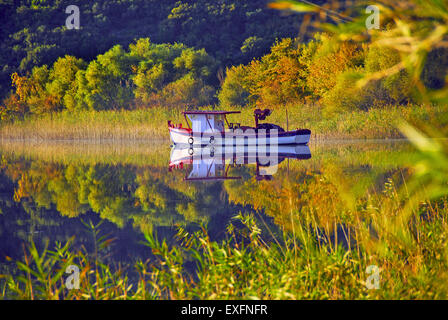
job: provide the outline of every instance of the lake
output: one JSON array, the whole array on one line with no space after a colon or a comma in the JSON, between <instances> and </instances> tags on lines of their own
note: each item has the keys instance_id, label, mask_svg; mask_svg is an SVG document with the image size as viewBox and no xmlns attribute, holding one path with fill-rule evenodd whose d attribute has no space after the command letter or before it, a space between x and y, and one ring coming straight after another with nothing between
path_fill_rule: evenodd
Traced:
<instances>
[{"instance_id":1,"label":"lake","mask_svg":"<svg viewBox=\"0 0 448 320\"><path fill-rule=\"evenodd\" d=\"M386 196L404 186L411 173L410 166L417 154L414 149L406 140L366 141L345 141L311 142L309 147L279 151L279 164L274 167L267 167L246 156L240 161L217 161L218 154L213 151L214 161L192 161L188 150L172 151L168 140L151 143L140 143L104 141L100 143L85 142L73 143L64 142L38 143L2 142L0 146L0 264L6 269L9 263L7 257L21 260L24 244L34 241L39 248L52 247L58 241L63 243L74 236L76 247L84 247L90 251L95 250L94 236L88 224L98 225L100 235L113 240L107 250L107 261L112 265L125 265L150 258L150 249L142 244L144 232L153 232L160 238L177 245L175 234L179 225L188 230L195 230L206 224L211 239L218 240L224 237L228 225L238 213L253 213L267 241L276 241L283 232L290 232L300 220L303 212L311 212L317 225L330 234L341 237L340 221L344 207L367 197Z\"/></svg>"}]
</instances>

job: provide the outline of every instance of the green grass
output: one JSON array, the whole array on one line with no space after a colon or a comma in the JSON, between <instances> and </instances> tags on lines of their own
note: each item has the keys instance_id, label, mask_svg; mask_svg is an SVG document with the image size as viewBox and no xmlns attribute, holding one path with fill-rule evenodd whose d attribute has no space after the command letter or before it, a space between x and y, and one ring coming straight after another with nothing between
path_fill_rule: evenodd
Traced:
<instances>
[{"instance_id":1,"label":"green grass","mask_svg":"<svg viewBox=\"0 0 448 320\"><path fill-rule=\"evenodd\" d=\"M129 111L125 110L117 111L88 111L76 113L64 112L31 117L12 123L5 123L0 126L0 137L4 139L27 140L120 140L145 140L150 141L168 137L167 121L171 120L175 123L185 122L180 110L169 110L165 108L154 108ZM440 116L447 113L447 107L430 107L418 106L396 107L392 106L387 108L348 112L329 115L324 114L319 106L305 106L289 105L288 110L288 119L289 129L302 128L309 128L313 133L312 139L349 138L371 139L376 138L398 138L402 136L397 129L398 119L404 119L412 123L438 123L440 127ZM241 115L229 115L229 121L253 126L253 108L244 108ZM276 109L267 121L286 127L286 109Z\"/></svg>"}]
</instances>

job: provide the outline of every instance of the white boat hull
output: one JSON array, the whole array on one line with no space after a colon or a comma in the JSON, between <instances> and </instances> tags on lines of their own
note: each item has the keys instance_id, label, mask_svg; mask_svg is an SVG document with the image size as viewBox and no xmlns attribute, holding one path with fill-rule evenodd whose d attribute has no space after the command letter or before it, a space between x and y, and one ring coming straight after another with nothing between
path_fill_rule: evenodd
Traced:
<instances>
[{"instance_id":1,"label":"white boat hull","mask_svg":"<svg viewBox=\"0 0 448 320\"><path fill-rule=\"evenodd\" d=\"M206 132L202 134L196 134L185 128L170 128L170 138L174 145L192 145L196 146L219 145L268 145L272 144L287 145L297 144L301 145L305 145L309 143L311 132L308 130L297 130L272 134L268 131L265 135L259 135L252 131L252 133L236 132L226 132L222 133L218 132L212 133Z\"/></svg>"}]
</instances>

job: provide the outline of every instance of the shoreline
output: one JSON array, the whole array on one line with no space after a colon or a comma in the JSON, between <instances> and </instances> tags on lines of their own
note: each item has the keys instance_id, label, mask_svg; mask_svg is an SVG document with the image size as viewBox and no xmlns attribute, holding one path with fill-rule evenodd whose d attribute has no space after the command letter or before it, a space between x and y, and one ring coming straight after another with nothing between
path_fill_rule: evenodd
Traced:
<instances>
[{"instance_id":1,"label":"shoreline","mask_svg":"<svg viewBox=\"0 0 448 320\"><path fill-rule=\"evenodd\" d=\"M179 110L161 108L155 109L144 109L113 111L88 111L77 113L62 112L38 117L29 117L16 122L0 124L0 141L33 141L37 142L54 141L68 141L72 142L93 141L101 142L106 141L124 142L129 141L148 141L169 139L167 123L170 119L174 123L186 123ZM412 125L431 124L435 127L443 127L445 122L439 123L448 110L447 107L426 108L422 106L416 107L403 107L388 109L372 109L368 111L359 110L327 116L308 106L301 107L289 108L289 118L287 122L282 110L276 110L266 122L273 123L288 129L303 128L310 129L312 133L310 141L345 140L350 140L354 139L365 140L379 139L384 140L405 138L398 128L400 121L406 121ZM236 122L249 125L253 123L253 109L225 108L231 111L242 111L237 115L229 116L229 122Z\"/></svg>"},{"instance_id":2,"label":"shoreline","mask_svg":"<svg viewBox=\"0 0 448 320\"><path fill-rule=\"evenodd\" d=\"M0 145L3 143L36 144L86 144L93 145L114 144L118 145L127 143L136 144L147 144L170 143L169 137L158 137L154 139L134 138L103 138L81 139L46 139L24 138L4 138L0 137ZM354 137L346 137L323 136L325 137L314 138L310 138L310 143L325 144L331 144L340 142L344 143L353 142L370 142L368 143L377 142L402 142L409 141L406 137L392 137L394 138L386 137L374 137L370 138L368 137L364 138ZM436 138L440 140L444 138Z\"/></svg>"},{"instance_id":3,"label":"shoreline","mask_svg":"<svg viewBox=\"0 0 448 320\"><path fill-rule=\"evenodd\" d=\"M117 132L115 137L113 132L94 134L79 134L59 132L57 133L51 132L47 132L39 134L23 134L20 130L16 133L10 132L7 134L2 134L0 129L0 141L28 141L39 142L54 141L59 142L63 141L70 142L81 142L85 141L89 142L116 141L140 141L169 140L169 132L167 128L162 134L157 128L148 128L148 131L157 131L154 132L142 134L127 132ZM359 132L352 134L341 132L332 132L327 134L317 133L311 133L310 141L346 140L383 140L406 139L403 135L395 132L389 135L385 135L377 134L373 132L369 133ZM390 130L395 130L391 128L384 128Z\"/></svg>"},{"instance_id":4,"label":"shoreline","mask_svg":"<svg viewBox=\"0 0 448 320\"><path fill-rule=\"evenodd\" d=\"M128 165L165 167L169 163L172 149L170 140L166 139L148 141L91 141L43 141L39 142L33 141L5 141L0 140L0 157L24 157L24 159L66 163L102 163L115 165L119 164ZM329 140L311 141L308 145L312 154L311 161L300 161L296 163L300 166L311 168L324 159L321 157L328 152L333 155L334 159L344 159L349 154L356 153L380 154L386 150L406 150L411 152L415 149L407 139L352 139L348 140L330 139ZM374 159L381 159L374 155ZM365 160L363 156L358 159ZM382 159L379 164L383 165Z\"/></svg>"},{"instance_id":5,"label":"shoreline","mask_svg":"<svg viewBox=\"0 0 448 320\"><path fill-rule=\"evenodd\" d=\"M73 146L82 146L82 145L94 147L96 146L100 147L115 146L119 147L148 146L162 146L171 147L172 145L171 141L168 136L166 137L158 137L154 139L80 139L35 139L31 138L23 139L18 139L0 138L0 152L3 145L24 145L32 147L43 146L64 146L68 147ZM333 137L329 136L329 137L318 139L311 139L307 146L333 146L338 144L342 145L373 144L404 143L410 143L410 140L405 137L397 138L391 138L387 137L381 138L355 138L357 137L347 138ZM448 138L434 138L431 140L448 140Z\"/></svg>"}]
</instances>

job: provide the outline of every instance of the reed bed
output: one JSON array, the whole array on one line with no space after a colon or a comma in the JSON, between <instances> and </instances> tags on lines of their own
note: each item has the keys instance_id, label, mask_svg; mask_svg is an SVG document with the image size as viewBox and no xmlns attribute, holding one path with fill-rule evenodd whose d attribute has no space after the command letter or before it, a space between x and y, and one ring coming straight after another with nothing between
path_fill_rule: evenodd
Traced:
<instances>
[{"instance_id":1,"label":"reed bed","mask_svg":"<svg viewBox=\"0 0 448 320\"><path fill-rule=\"evenodd\" d=\"M179 121L180 113L173 110L169 111L165 109L146 109L144 110L94 111L88 111L75 113L71 113L66 111L53 114L48 114L38 117L30 117L14 123L2 125L0 129L0 135L2 139L25 140L32 140L36 141L49 140L75 140L79 141L88 140L100 141L141 140L151 141L167 137L167 120Z\"/></svg>"},{"instance_id":2,"label":"reed bed","mask_svg":"<svg viewBox=\"0 0 448 320\"><path fill-rule=\"evenodd\" d=\"M168 137L167 121L171 120L175 123L185 122L180 110L164 108L163 107L133 110L105 111L63 112L31 117L12 123L4 123L0 125L0 138L4 140L32 140L36 141L49 140L94 140L98 141L105 140L115 141L124 140L141 140L150 141ZM428 122L443 125L440 121L441 116L447 113L448 107L407 106L380 108L373 108L368 111L356 111L339 113L330 115L326 114L317 106L304 106L290 105L282 109L275 110L268 121L290 129L301 128L309 128L313 131L312 140L339 139L372 139L399 138L403 137L397 128L397 120L403 119L411 123ZM229 116L229 121L244 124L253 124L253 110L249 108L242 109L232 108L226 108L230 110L241 110L242 114ZM212 109L212 107L202 109Z\"/></svg>"}]
</instances>

